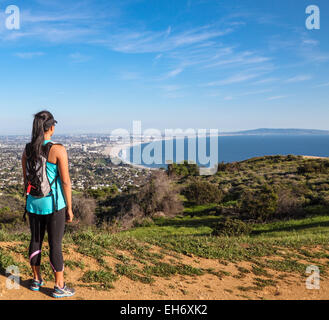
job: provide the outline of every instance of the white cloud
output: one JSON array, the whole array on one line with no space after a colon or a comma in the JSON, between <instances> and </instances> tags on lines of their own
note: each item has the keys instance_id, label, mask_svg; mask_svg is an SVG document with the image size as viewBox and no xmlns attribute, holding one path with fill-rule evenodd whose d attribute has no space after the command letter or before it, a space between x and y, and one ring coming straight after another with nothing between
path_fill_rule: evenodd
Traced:
<instances>
[{"instance_id":1,"label":"white cloud","mask_svg":"<svg viewBox=\"0 0 329 320\"><path fill-rule=\"evenodd\" d=\"M183 69L182 68L179 68L175 69L171 71L166 74L166 78L170 78L174 77L183 72Z\"/></svg>"},{"instance_id":2,"label":"white cloud","mask_svg":"<svg viewBox=\"0 0 329 320\"><path fill-rule=\"evenodd\" d=\"M253 79L263 74L257 73L253 73L255 74L250 73L248 74L240 74L234 75L225 79L208 83L202 86L210 87L213 86L217 86L233 84L242 82Z\"/></svg>"},{"instance_id":3,"label":"white cloud","mask_svg":"<svg viewBox=\"0 0 329 320\"><path fill-rule=\"evenodd\" d=\"M319 41L311 39L306 39L301 42L305 45L317 46L319 43Z\"/></svg>"},{"instance_id":4,"label":"white cloud","mask_svg":"<svg viewBox=\"0 0 329 320\"><path fill-rule=\"evenodd\" d=\"M255 95L265 93L273 91L270 89L263 89L265 90L261 90L253 91L245 92L239 95L242 96Z\"/></svg>"},{"instance_id":5,"label":"white cloud","mask_svg":"<svg viewBox=\"0 0 329 320\"><path fill-rule=\"evenodd\" d=\"M181 89L181 86L175 85L163 85L158 87L160 88L167 92L171 92L176 91Z\"/></svg>"},{"instance_id":6,"label":"white cloud","mask_svg":"<svg viewBox=\"0 0 329 320\"><path fill-rule=\"evenodd\" d=\"M166 34L167 38L171 33L171 26L169 26L167 30Z\"/></svg>"},{"instance_id":7,"label":"white cloud","mask_svg":"<svg viewBox=\"0 0 329 320\"><path fill-rule=\"evenodd\" d=\"M78 52L74 53L73 53L69 55L70 59L74 62L77 63L81 63L89 61L92 58L89 56L85 55Z\"/></svg>"},{"instance_id":8,"label":"white cloud","mask_svg":"<svg viewBox=\"0 0 329 320\"><path fill-rule=\"evenodd\" d=\"M203 42L220 37L234 30L230 29L219 30L211 26L204 26L184 31L178 32L174 34L171 30L171 28L164 31L137 31L133 32L129 30L114 32L106 38L95 40L93 42L105 45L115 51L126 53L161 53L183 47L205 43Z\"/></svg>"},{"instance_id":9,"label":"white cloud","mask_svg":"<svg viewBox=\"0 0 329 320\"><path fill-rule=\"evenodd\" d=\"M272 77L271 78L267 78L263 79L253 82L254 85L265 84L275 82L280 81L280 79Z\"/></svg>"},{"instance_id":10,"label":"white cloud","mask_svg":"<svg viewBox=\"0 0 329 320\"><path fill-rule=\"evenodd\" d=\"M329 82L325 83L314 86L316 88L321 87L325 87L329 86Z\"/></svg>"},{"instance_id":11,"label":"white cloud","mask_svg":"<svg viewBox=\"0 0 329 320\"><path fill-rule=\"evenodd\" d=\"M282 99L288 96L283 95L280 95L278 96L274 96L267 98L268 101Z\"/></svg>"},{"instance_id":12,"label":"white cloud","mask_svg":"<svg viewBox=\"0 0 329 320\"><path fill-rule=\"evenodd\" d=\"M168 92L163 96L166 98L174 99L181 98L185 97L186 96L182 93L178 92Z\"/></svg>"},{"instance_id":13,"label":"white cloud","mask_svg":"<svg viewBox=\"0 0 329 320\"><path fill-rule=\"evenodd\" d=\"M22 59L30 59L36 57L43 56L44 54L44 52L17 52L19 53L15 53L15 57L16 56Z\"/></svg>"},{"instance_id":14,"label":"white cloud","mask_svg":"<svg viewBox=\"0 0 329 320\"><path fill-rule=\"evenodd\" d=\"M228 59L220 59L220 60L210 64L205 67L211 68L221 66L231 65L235 65L258 64L266 62L271 60L271 58L256 55L252 52L248 51L246 51L233 56Z\"/></svg>"},{"instance_id":15,"label":"white cloud","mask_svg":"<svg viewBox=\"0 0 329 320\"><path fill-rule=\"evenodd\" d=\"M287 83L293 83L305 81L312 79L312 76L308 75L299 75L295 76L284 81Z\"/></svg>"},{"instance_id":16,"label":"white cloud","mask_svg":"<svg viewBox=\"0 0 329 320\"><path fill-rule=\"evenodd\" d=\"M164 54L157 54L155 58L153 59L155 60L159 60L163 55Z\"/></svg>"}]
</instances>

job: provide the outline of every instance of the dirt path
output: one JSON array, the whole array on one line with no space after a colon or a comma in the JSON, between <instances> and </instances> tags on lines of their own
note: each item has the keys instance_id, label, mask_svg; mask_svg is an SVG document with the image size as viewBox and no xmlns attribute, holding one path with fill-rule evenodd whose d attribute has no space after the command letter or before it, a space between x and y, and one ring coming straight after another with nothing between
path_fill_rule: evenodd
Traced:
<instances>
[{"instance_id":1,"label":"dirt path","mask_svg":"<svg viewBox=\"0 0 329 320\"><path fill-rule=\"evenodd\" d=\"M292 299L296 300L303 299L329 299L329 280L321 277L320 290L307 290L305 283L307 275L303 276L268 270L267 279L275 279L275 284L255 289L255 278L266 278L256 275L252 272L241 273L241 270L252 270L251 262L242 262L237 264L229 263L225 265L214 259L205 259L194 257L180 256L180 261L191 266L219 272L221 276L209 273L199 276L185 276L177 275L166 278L155 277L155 282L151 284L144 284L140 282L131 280L124 276L120 277L114 284L114 288L107 291L102 291L92 288L79 287L82 271L78 269L72 270L66 268L66 281L74 284L77 292L75 296L69 299L90 300L94 299L107 300L146 300L150 299L163 300L204 300L213 299L217 300L228 299L232 300L241 299ZM6 277L0 274L0 300L42 300L53 299L50 295L54 283L47 282L40 292L33 292L28 289L28 277L22 277L20 289L6 290ZM75 252L65 254L66 258L83 260L91 268L98 268L92 258L85 257ZM172 255L164 256L164 261L172 259ZM116 262L110 259L107 261L110 265ZM0 243L2 247L7 245L4 243ZM14 255L17 260L20 255Z\"/></svg>"},{"instance_id":2,"label":"dirt path","mask_svg":"<svg viewBox=\"0 0 329 320\"><path fill-rule=\"evenodd\" d=\"M325 157L315 156L308 156L306 155L302 157L305 159L323 159L328 160L329 158L329 157Z\"/></svg>"}]
</instances>

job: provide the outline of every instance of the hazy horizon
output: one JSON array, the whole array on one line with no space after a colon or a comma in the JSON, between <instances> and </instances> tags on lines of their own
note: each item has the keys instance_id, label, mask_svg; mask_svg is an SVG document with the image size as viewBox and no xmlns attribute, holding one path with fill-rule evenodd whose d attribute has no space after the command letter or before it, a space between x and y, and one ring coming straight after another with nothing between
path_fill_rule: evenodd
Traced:
<instances>
[{"instance_id":1,"label":"hazy horizon","mask_svg":"<svg viewBox=\"0 0 329 320\"><path fill-rule=\"evenodd\" d=\"M307 131L318 131L324 133L329 134L329 129L327 130L323 129L305 128L258 128L254 129L243 130L229 131L219 131L219 134L229 134L242 133L251 131L266 130L286 130ZM74 133L58 133L56 130L54 135L61 136L71 136L88 135L92 136L93 135L109 135L112 133L110 132L96 132ZM0 137L13 136L29 136L30 134L31 133L19 134L1 134L0 132ZM128 133L132 135L132 132ZM164 134L163 130L161 132ZM173 129L177 129L175 128L170 128ZM212 128L210 129L214 129L216 128ZM201 128L204 129L206 128Z\"/></svg>"}]
</instances>

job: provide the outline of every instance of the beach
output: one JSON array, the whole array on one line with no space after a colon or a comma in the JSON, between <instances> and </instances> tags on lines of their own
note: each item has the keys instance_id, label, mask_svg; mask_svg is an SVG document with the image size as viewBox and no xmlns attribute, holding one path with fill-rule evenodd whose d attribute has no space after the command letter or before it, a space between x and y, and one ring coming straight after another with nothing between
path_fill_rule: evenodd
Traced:
<instances>
[{"instance_id":1,"label":"beach","mask_svg":"<svg viewBox=\"0 0 329 320\"><path fill-rule=\"evenodd\" d=\"M305 159L328 159L328 153L322 150L327 150L329 140L329 136L316 136L270 135L225 136L220 134L221 139L220 143L220 147L218 151L218 163L223 162L227 163L231 162L242 161L256 157L275 155L287 155L289 154L302 156ZM130 142L124 142L111 145L104 149L104 154L114 159L119 159L124 163L137 167L147 169L156 169L160 167L149 165L132 163L129 152L130 148L145 144L152 142L175 139L171 136L165 136L165 137L153 140L146 138L142 140L137 140ZM183 148L189 148L186 141Z\"/></svg>"}]
</instances>

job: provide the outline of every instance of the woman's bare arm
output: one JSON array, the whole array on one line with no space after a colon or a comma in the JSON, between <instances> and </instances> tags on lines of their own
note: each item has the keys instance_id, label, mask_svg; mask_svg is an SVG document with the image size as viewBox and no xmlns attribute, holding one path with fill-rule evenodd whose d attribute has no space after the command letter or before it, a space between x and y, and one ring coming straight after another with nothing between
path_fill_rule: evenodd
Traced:
<instances>
[{"instance_id":1,"label":"woman's bare arm","mask_svg":"<svg viewBox=\"0 0 329 320\"><path fill-rule=\"evenodd\" d=\"M22 165L23 175L24 185L24 189L25 191L26 181L26 156L25 149L22 156Z\"/></svg>"},{"instance_id":2,"label":"woman's bare arm","mask_svg":"<svg viewBox=\"0 0 329 320\"><path fill-rule=\"evenodd\" d=\"M63 189L64 195L66 201L68 214L68 222L72 222L73 218L72 205L72 196L71 181L69 173L69 168L67 151L66 151L65 147L61 146L56 146L56 151L58 167Z\"/></svg>"}]
</instances>

